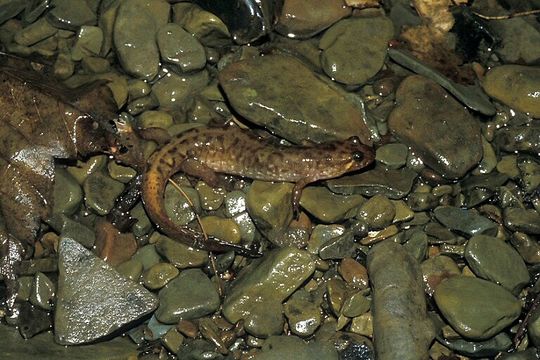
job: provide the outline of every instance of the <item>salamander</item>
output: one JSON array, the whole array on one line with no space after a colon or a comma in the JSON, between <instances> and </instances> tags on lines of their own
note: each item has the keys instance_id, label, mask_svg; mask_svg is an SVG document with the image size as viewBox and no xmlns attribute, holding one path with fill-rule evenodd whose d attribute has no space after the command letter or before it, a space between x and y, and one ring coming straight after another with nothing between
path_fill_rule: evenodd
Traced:
<instances>
[{"instance_id":1,"label":"salamander","mask_svg":"<svg viewBox=\"0 0 540 360\"><path fill-rule=\"evenodd\" d=\"M346 140L302 146L290 146L278 144L264 139L249 130L243 130L236 126L211 128L197 128L184 132L173 138L152 156L143 177L142 190L142 200L149 216L159 229L168 236L194 248L220 252L234 250L241 255L252 256L258 254L255 250L224 242L215 238L207 238L201 233L190 228L176 225L168 216L164 204L164 192L169 178L180 171L199 177L213 187L218 183L217 173L235 175L258 180L295 183L292 199L294 212L298 212L299 202L302 189L308 184L316 181L338 177L346 173L364 168L374 161L374 153L371 148L360 143L359 137L354 136Z\"/></svg>"}]
</instances>

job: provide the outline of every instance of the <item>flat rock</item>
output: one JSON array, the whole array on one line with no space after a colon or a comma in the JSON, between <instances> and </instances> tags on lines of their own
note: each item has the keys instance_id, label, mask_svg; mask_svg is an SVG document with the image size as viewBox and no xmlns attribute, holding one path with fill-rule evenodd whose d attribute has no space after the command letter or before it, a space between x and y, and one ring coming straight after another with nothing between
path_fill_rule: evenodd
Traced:
<instances>
[{"instance_id":1,"label":"flat rock","mask_svg":"<svg viewBox=\"0 0 540 360\"><path fill-rule=\"evenodd\" d=\"M434 82L421 76L410 76L403 81L397 91L396 96L397 107L391 112L388 122L389 127L393 134L417 153L424 163L446 178L453 179L461 177L482 159L482 146L479 124L464 108L461 104L448 95L445 90Z\"/></svg>"},{"instance_id":2,"label":"flat rock","mask_svg":"<svg viewBox=\"0 0 540 360\"><path fill-rule=\"evenodd\" d=\"M125 278L104 261L75 241L70 239L65 239L60 242L59 255L59 269L58 292L55 316L55 342L64 345L71 345L87 343L94 341L117 330L123 326L152 312L157 307L158 303L157 297L139 285Z\"/></svg>"},{"instance_id":3,"label":"flat rock","mask_svg":"<svg viewBox=\"0 0 540 360\"><path fill-rule=\"evenodd\" d=\"M356 134L364 144L371 144L370 134L363 117L361 109L349 99L347 94L330 83L322 80L300 61L291 56L277 55L265 55L232 63L219 72L219 81L234 110L247 119L294 143L310 142L324 142L337 139L345 139Z\"/></svg>"}]
</instances>

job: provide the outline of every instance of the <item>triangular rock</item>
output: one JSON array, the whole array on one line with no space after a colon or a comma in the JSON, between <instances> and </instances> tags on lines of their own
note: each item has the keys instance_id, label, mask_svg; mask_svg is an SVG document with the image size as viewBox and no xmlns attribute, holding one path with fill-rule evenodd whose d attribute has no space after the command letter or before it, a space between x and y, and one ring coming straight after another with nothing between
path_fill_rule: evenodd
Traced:
<instances>
[{"instance_id":1,"label":"triangular rock","mask_svg":"<svg viewBox=\"0 0 540 360\"><path fill-rule=\"evenodd\" d=\"M60 244L59 255L59 270L58 293L55 316L55 341L60 344L67 345L81 344L94 341L155 310L158 304L157 297L140 285L122 276L113 268L77 242L71 239L63 239Z\"/></svg>"}]
</instances>

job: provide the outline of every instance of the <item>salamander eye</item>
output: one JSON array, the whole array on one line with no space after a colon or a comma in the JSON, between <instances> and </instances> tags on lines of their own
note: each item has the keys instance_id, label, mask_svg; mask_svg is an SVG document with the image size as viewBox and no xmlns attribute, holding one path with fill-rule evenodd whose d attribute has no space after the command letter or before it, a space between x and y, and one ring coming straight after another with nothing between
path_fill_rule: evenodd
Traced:
<instances>
[{"instance_id":1,"label":"salamander eye","mask_svg":"<svg viewBox=\"0 0 540 360\"><path fill-rule=\"evenodd\" d=\"M347 139L347 141L352 145L359 145L361 143L359 137L357 136L353 136Z\"/></svg>"},{"instance_id":2,"label":"salamander eye","mask_svg":"<svg viewBox=\"0 0 540 360\"><path fill-rule=\"evenodd\" d=\"M352 158L356 161L362 161L364 159L364 155L363 153L359 151L356 151L352 153Z\"/></svg>"}]
</instances>

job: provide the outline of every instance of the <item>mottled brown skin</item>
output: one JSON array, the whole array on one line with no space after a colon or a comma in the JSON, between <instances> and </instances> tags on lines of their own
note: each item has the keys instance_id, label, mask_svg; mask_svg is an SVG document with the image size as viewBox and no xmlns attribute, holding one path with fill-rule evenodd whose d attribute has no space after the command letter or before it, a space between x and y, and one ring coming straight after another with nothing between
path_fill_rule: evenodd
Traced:
<instances>
[{"instance_id":1,"label":"mottled brown skin","mask_svg":"<svg viewBox=\"0 0 540 360\"><path fill-rule=\"evenodd\" d=\"M198 128L185 132L174 138L152 157L143 179L142 194L144 205L150 217L160 230L169 236L193 247L213 251L227 251L234 250L241 254L251 256L256 255L256 251L220 241L214 238L206 239L203 234L186 227L181 227L173 223L167 215L164 205L164 192L169 178L181 170L189 174L200 177L210 185L215 185L217 181L216 173L231 174L258 180L291 182L295 183L293 194L293 208L297 211L302 189L308 184L318 180L334 178L349 172L361 169L373 162L374 154L372 149L360 143L358 137L352 137L347 140L309 146L285 146L271 143L251 132L234 126L215 128Z\"/></svg>"}]
</instances>

